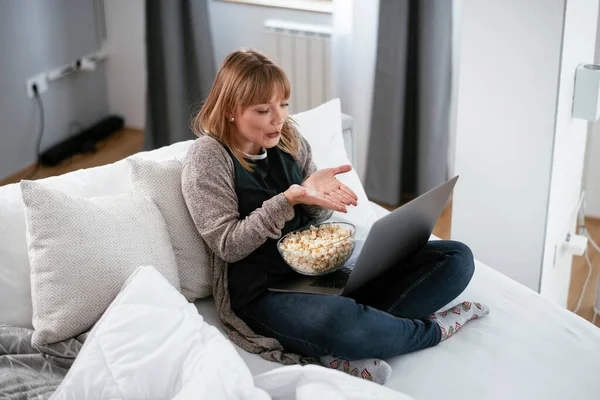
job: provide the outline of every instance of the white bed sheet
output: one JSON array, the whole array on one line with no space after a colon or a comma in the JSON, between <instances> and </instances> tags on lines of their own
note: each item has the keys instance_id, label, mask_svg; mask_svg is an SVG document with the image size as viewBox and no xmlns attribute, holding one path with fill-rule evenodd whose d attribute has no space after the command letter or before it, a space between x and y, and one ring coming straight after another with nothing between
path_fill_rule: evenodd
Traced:
<instances>
[{"instance_id":1,"label":"white bed sheet","mask_svg":"<svg viewBox=\"0 0 600 400\"><path fill-rule=\"evenodd\" d=\"M491 315L465 325L459 333L436 347L389 359L393 372L387 386L419 399L546 399L600 399L600 330L585 320L545 299L528 288L477 261L475 274L467 289L457 300L467 300L483 302L491 307ZM256 355L250 354L236 347L254 375L276 368L279 364L268 362ZM221 329L212 300L197 301L196 306L207 322ZM388 212L375 205L378 217Z\"/></svg>"}]
</instances>

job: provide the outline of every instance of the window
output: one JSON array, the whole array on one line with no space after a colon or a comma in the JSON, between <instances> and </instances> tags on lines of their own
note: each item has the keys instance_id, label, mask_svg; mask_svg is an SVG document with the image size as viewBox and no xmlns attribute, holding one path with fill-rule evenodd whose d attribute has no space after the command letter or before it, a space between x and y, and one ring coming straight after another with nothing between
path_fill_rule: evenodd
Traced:
<instances>
[{"instance_id":1,"label":"window","mask_svg":"<svg viewBox=\"0 0 600 400\"><path fill-rule=\"evenodd\" d=\"M222 1L249 4L262 6L284 8L302 10L323 13L333 13L333 0L220 0Z\"/></svg>"}]
</instances>

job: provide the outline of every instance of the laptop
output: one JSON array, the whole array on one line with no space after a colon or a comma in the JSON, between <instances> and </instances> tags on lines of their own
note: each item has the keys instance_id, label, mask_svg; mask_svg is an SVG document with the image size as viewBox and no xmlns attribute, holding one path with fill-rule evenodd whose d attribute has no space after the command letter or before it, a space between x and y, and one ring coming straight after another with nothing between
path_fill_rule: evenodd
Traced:
<instances>
[{"instance_id":1,"label":"laptop","mask_svg":"<svg viewBox=\"0 0 600 400\"><path fill-rule=\"evenodd\" d=\"M375 222L364 241L356 241L355 248L351 257L342 268L330 274L319 276L306 276L299 274L292 278L273 285L269 290L275 292L295 292L347 296L373 279L391 268L400 266L403 262L417 253L428 241L458 179L458 175L446 182L414 199Z\"/></svg>"}]
</instances>

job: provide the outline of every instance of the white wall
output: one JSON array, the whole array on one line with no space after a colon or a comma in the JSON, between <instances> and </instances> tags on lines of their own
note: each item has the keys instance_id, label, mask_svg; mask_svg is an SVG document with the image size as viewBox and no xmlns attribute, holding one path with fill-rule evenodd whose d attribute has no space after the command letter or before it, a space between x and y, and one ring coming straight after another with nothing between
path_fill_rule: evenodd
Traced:
<instances>
[{"instance_id":1,"label":"white wall","mask_svg":"<svg viewBox=\"0 0 600 400\"><path fill-rule=\"evenodd\" d=\"M571 273L572 256L566 254L561 257L561 252L557 252L555 261L555 246L564 241L567 232L573 231L576 224L577 204L581 194L588 124L585 120L571 118L575 73L578 63L593 63L594 59L598 12L598 0L567 0L565 14L558 103L557 108L551 181L540 294L566 307Z\"/></svg>"},{"instance_id":2,"label":"white wall","mask_svg":"<svg viewBox=\"0 0 600 400\"><path fill-rule=\"evenodd\" d=\"M452 26L452 56L451 91L450 106L448 152L448 177L455 176L456 135L456 124L458 100L458 90L460 63L460 48L462 17L462 4L463 0L453 0L452 17L453 17Z\"/></svg>"},{"instance_id":3,"label":"white wall","mask_svg":"<svg viewBox=\"0 0 600 400\"><path fill-rule=\"evenodd\" d=\"M468 243L478 259L535 290L539 290L541 264L547 211L560 54L564 5L563 1L532 0L524 2L520 0L464 0L462 6L459 71L455 171L460 177L453 195L452 238Z\"/></svg>"},{"instance_id":4,"label":"white wall","mask_svg":"<svg viewBox=\"0 0 600 400\"><path fill-rule=\"evenodd\" d=\"M331 26L332 22L331 14L320 13L296 10L227 2L216 0L209 0L209 9L211 24L211 29L215 52L215 61L218 67L229 53L242 47L249 47L263 50L263 22L269 19L277 19L302 23Z\"/></svg>"},{"instance_id":5,"label":"white wall","mask_svg":"<svg viewBox=\"0 0 600 400\"><path fill-rule=\"evenodd\" d=\"M111 113L116 113L124 116L126 126L134 128L143 129L145 125L146 101L146 56L145 33L145 0L104 0L107 36L104 48L109 55L106 62L109 106Z\"/></svg>"},{"instance_id":6,"label":"white wall","mask_svg":"<svg viewBox=\"0 0 600 400\"><path fill-rule=\"evenodd\" d=\"M586 215L598 218L600 218L600 122L590 123L587 150L585 176L586 207L585 209ZM596 38L595 63L600 65L600 30L598 28ZM598 20L600 25L600 13L598 13Z\"/></svg>"},{"instance_id":7,"label":"white wall","mask_svg":"<svg viewBox=\"0 0 600 400\"><path fill-rule=\"evenodd\" d=\"M534 0L524 1L463 0L456 138L456 173L462 175L454 194L452 226L452 238L466 242L472 247L477 258L558 303L565 306L570 276L571 257L558 257L553 267L555 245L561 241L572 224L572 214L581 190L586 134L586 122L571 119L571 110L575 68L578 63L587 63L593 59L598 7L598 0Z\"/></svg>"}]
</instances>

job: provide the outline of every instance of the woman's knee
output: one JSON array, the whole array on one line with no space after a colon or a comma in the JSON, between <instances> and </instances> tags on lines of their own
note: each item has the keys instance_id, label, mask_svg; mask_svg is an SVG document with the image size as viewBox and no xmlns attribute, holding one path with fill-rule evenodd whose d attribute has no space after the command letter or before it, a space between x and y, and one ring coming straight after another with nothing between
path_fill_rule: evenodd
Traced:
<instances>
[{"instance_id":1,"label":"woman's knee","mask_svg":"<svg viewBox=\"0 0 600 400\"><path fill-rule=\"evenodd\" d=\"M463 282L465 286L469 283L474 273L475 266L473 253L469 246L459 241L446 241L445 245L446 249L447 255L452 258L452 271L456 278Z\"/></svg>"}]
</instances>

